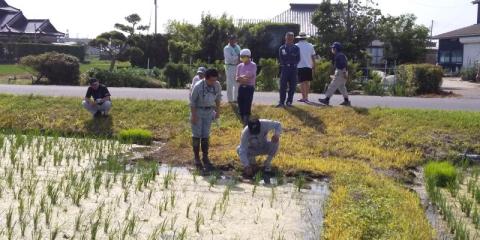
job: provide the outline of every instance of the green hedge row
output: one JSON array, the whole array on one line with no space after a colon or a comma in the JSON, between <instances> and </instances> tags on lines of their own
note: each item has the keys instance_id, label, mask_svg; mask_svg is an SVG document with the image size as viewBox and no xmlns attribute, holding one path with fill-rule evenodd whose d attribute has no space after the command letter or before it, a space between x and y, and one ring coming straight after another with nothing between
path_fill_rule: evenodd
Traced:
<instances>
[{"instance_id":1,"label":"green hedge row","mask_svg":"<svg viewBox=\"0 0 480 240\"><path fill-rule=\"evenodd\" d=\"M14 62L23 57L31 55L37 55L49 52L55 52L62 53L74 56L78 58L81 62L85 62L86 50L86 46L71 46L48 44L24 43L9 43L1 44L0 42L0 57L7 61Z\"/></svg>"},{"instance_id":2,"label":"green hedge row","mask_svg":"<svg viewBox=\"0 0 480 240\"><path fill-rule=\"evenodd\" d=\"M399 66L397 71L398 83L403 85L405 88L405 92L406 96L413 96L422 94L435 93L439 92L442 84L443 76L443 72L441 67L429 64L408 64Z\"/></svg>"}]
</instances>

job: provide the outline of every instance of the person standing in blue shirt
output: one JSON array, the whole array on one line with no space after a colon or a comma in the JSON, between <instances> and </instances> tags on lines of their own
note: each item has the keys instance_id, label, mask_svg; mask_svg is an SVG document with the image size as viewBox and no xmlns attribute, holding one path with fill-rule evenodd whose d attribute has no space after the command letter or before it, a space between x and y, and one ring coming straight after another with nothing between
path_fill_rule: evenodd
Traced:
<instances>
[{"instance_id":1,"label":"person standing in blue shirt","mask_svg":"<svg viewBox=\"0 0 480 240\"><path fill-rule=\"evenodd\" d=\"M288 32L285 37L285 44L280 47L279 52L279 60L281 69L280 90L280 100L277 106L278 108L285 107L285 100L288 107L292 106L294 94L295 94L297 82L298 72L297 66L300 61L300 51L299 47L294 44L294 33ZM287 88L288 90L288 99L287 96Z\"/></svg>"},{"instance_id":2,"label":"person standing in blue shirt","mask_svg":"<svg viewBox=\"0 0 480 240\"><path fill-rule=\"evenodd\" d=\"M342 51L342 45L338 42L332 43L331 50L335 56L334 60L335 70L335 74L332 81L329 85L327 90L325 94L327 98L319 99L319 102L326 105L330 105L330 99L338 89L344 98L344 102L340 105L347 106L351 106L351 102L350 102L346 85L348 78L348 59Z\"/></svg>"}]
</instances>

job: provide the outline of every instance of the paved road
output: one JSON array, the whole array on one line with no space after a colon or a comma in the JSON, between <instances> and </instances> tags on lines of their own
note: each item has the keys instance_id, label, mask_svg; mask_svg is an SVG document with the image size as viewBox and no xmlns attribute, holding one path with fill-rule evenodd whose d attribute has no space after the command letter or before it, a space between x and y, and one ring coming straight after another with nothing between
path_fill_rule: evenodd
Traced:
<instances>
[{"instance_id":1,"label":"paved road","mask_svg":"<svg viewBox=\"0 0 480 240\"><path fill-rule=\"evenodd\" d=\"M353 106L369 108L378 107L401 108L433 109L448 110L480 111L480 97L462 98L416 98L394 97L360 96L351 96ZM20 95L28 95L32 94L46 96L60 96L77 97L81 98L86 93L86 87L68 86L34 86L12 85L0 85L0 93L4 93ZM108 88L113 96L118 98L139 99L172 100L186 100L188 95L188 90L158 89L115 88ZM255 95L254 103L259 104L263 104L274 105L278 100L278 93L271 93L257 92ZM330 104L334 105L339 104L343 99L339 96L334 96ZM312 94L310 100L318 99L322 95Z\"/></svg>"}]
</instances>

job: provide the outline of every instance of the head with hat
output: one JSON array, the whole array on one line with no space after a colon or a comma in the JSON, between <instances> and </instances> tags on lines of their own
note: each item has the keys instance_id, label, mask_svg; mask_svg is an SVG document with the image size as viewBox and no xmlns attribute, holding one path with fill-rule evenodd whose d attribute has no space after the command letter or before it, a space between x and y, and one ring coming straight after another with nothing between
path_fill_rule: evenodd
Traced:
<instances>
[{"instance_id":1,"label":"head with hat","mask_svg":"<svg viewBox=\"0 0 480 240\"><path fill-rule=\"evenodd\" d=\"M251 58L251 51L248 49L242 49L240 53L240 58L243 63L247 63L250 62Z\"/></svg>"},{"instance_id":2,"label":"head with hat","mask_svg":"<svg viewBox=\"0 0 480 240\"><path fill-rule=\"evenodd\" d=\"M228 40L230 45L233 46L237 44L237 39L236 35L232 34L229 34L228 36Z\"/></svg>"},{"instance_id":3,"label":"head with hat","mask_svg":"<svg viewBox=\"0 0 480 240\"><path fill-rule=\"evenodd\" d=\"M249 117L247 125L248 127L248 129L251 135L256 135L260 134L261 130L261 123L259 118L257 117L259 116L253 116L253 115Z\"/></svg>"},{"instance_id":4,"label":"head with hat","mask_svg":"<svg viewBox=\"0 0 480 240\"><path fill-rule=\"evenodd\" d=\"M98 79L94 78L90 78L89 81L89 86L95 90L97 90L99 88L100 84Z\"/></svg>"},{"instance_id":5,"label":"head with hat","mask_svg":"<svg viewBox=\"0 0 480 240\"><path fill-rule=\"evenodd\" d=\"M335 54L342 51L342 44L338 42L334 42L331 46L332 53Z\"/></svg>"},{"instance_id":6,"label":"head with hat","mask_svg":"<svg viewBox=\"0 0 480 240\"><path fill-rule=\"evenodd\" d=\"M199 67L197 71L197 75L201 78L203 79L205 76L205 74L207 70L205 67Z\"/></svg>"},{"instance_id":7,"label":"head with hat","mask_svg":"<svg viewBox=\"0 0 480 240\"><path fill-rule=\"evenodd\" d=\"M309 38L309 36L304 32L300 32L298 36L297 35L296 39L302 41L300 40L305 40Z\"/></svg>"}]
</instances>

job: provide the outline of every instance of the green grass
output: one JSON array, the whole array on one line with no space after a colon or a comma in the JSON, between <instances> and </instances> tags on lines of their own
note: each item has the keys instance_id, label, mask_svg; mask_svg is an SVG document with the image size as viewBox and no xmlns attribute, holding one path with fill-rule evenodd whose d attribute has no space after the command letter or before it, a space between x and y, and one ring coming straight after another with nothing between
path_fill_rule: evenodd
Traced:
<instances>
[{"instance_id":1,"label":"green grass","mask_svg":"<svg viewBox=\"0 0 480 240\"><path fill-rule=\"evenodd\" d=\"M7 75L16 75L25 74L29 74L29 73L25 68L20 65L16 64L0 64L0 76Z\"/></svg>"},{"instance_id":2,"label":"green grass","mask_svg":"<svg viewBox=\"0 0 480 240\"><path fill-rule=\"evenodd\" d=\"M431 162L426 165L425 170L425 175L427 179L429 179L439 187L446 187L450 184L454 184L457 178L457 171L456 169L451 163L447 162Z\"/></svg>"},{"instance_id":3,"label":"green grass","mask_svg":"<svg viewBox=\"0 0 480 240\"><path fill-rule=\"evenodd\" d=\"M151 131L142 129L129 129L127 130L123 130L119 132L119 138L121 142L125 143L145 145L149 145L152 143L153 139L153 135Z\"/></svg>"},{"instance_id":4,"label":"green grass","mask_svg":"<svg viewBox=\"0 0 480 240\"><path fill-rule=\"evenodd\" d=\"M284 131L281 140L282 147L273 162L273 166L284 172L293 174L302 172L331 177L332 192L326 208L324 239L431 239L433 235L418 197L404 186L400 180L383 175L384 170L394 170L405 174L407 168L424 164L426 159L452 154L470 149L480 154L480 112L450 112L414 110L331 108L297 107L285 110L264 106L254 106L254 113L261 113L261 117L281 121ZM116 99L110 118L92 119L90 114L82 109L80 99L28 96L0 95L0 129L19 131L40 131L67 135L116 137L123 129L144 129L152 132L154 139L166 141L164 160L184 162L191 162L189 110L187 102L174 101L124 100ZM235 149L239 142L242 126L231 107L223 105L220 126L213 126L211 141L211 157L214 164L241 167Z\"/></svg>"}]
</instances>

